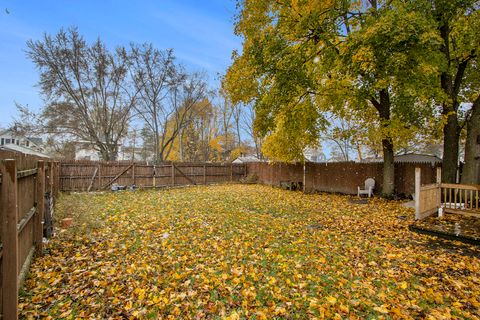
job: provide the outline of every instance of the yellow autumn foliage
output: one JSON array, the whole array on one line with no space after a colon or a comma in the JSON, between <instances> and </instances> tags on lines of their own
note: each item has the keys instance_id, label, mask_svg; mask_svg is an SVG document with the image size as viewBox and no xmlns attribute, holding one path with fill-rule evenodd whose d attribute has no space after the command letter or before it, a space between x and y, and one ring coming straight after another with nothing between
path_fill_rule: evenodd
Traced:
<instances>
[{"instance_id":1,"label":"yellow autumn foliage","mask_svg":"<svg viewBox=\"0 0 480 320\"><path fill-rule=\"evenodd\" d=\"M391 201L372 199L366 204L354 204L348 196L320 194L310 195L257 185L218 185L156 191L148 191L63 195L57 206L57 216L72 215L75 222L72 229L58 231L46 246L46 254L34 260L19 302L21 317L28 319L44 318L150 319L307 319L311 318L326 319L420 319L480 318L480 251L478 247L453 242L446 244L437 239L411 232L408 228L414 217L413 210Z\"/></svg>"}]
</instances>

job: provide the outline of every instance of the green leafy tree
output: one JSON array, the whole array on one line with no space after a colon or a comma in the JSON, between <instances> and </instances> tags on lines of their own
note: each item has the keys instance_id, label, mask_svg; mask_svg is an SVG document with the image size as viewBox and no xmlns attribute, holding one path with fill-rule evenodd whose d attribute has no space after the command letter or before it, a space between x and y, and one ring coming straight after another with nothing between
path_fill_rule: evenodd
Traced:
<instances>
[{"instance_id":1,"label":"green leafy tree","mask_svg":"<svg viewBox=\"0 0 480 320\"><path fill-rule=\"evenodd\" d=\"M376 128L377 136L381 141L384 160L383 193L387 195L394 193L393 137L407 137L432 114L428 102L431 97L430 85L438 71L429 61L433 58L428 48L439 46L440 39L429 27L432 23L427 16L417 12L416 4L402 1L303 1L253 1L245 0L238 3L241 9L236 26L236 32L244 38L242 55L234 53L234 61L226 76L225 85L234 102L254 103L256 114L255 127L260 134L266 136L263 150L268 157L286 161L301 159L303 149L316 143L320 134L328 124L325 117L327 112L332 112L341 117L350 110L364 115L366 124ZM372 109L376 112L371 119Z\"/></svg>"},{"instance_id":2,"label":"green leafy tree","mask_svg":"<svg viewBox=\"0 0 480 320\"><path fill-rule=\"evenodd\" d=\"M479 183L478 170L474 168L479 166L478 152L475 140L480 126L477 113L480 99L480 75L478 69L478 56L480 45L480 35L478 31L480 27L480 14L478 10L480 4L479 0L427 0L424 13L433 19L432 29L441 39L441 46L437 49L440 56L439 67L441 73L437 83L442 92L437 99L440 105L443 125L443 169L442 180L446 182L456 182L456 172L459 155L460 134L466 126L470 133L467 138L465 156L466 161L463 181L471 183Z\"/></svg>"}]
</instances>

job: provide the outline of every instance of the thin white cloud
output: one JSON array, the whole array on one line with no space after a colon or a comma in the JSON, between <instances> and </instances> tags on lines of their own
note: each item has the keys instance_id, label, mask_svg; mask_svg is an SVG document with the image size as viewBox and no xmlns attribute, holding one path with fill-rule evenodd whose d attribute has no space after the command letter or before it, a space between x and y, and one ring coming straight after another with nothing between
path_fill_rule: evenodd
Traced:
<instances>
[{"instance_id":1,"label":"thin white cloud","mask_svg":"<svg viewBox=\"0 0 480 320\"><path fill-rule=\"evenodd\" d=\"M161 11L157 11L152 15L161 21L161 22L192 41L195 41L190 45L203 45L197 50L205 50L213 58L224 58L226 53L229 54L234 49L240 46L233 33L233 26L227 22L217 19L212 15L208 15L199 11L198 8L188 7L184 5L168 3L164 3Z\"/></svg>"}]
</instances>

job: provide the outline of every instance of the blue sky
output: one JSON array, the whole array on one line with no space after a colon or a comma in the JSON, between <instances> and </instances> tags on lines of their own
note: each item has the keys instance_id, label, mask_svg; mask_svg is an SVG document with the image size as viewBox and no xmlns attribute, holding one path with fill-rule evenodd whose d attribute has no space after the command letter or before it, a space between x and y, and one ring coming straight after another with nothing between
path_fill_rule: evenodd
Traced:
<instances>
[{"instance_id":1,"label":"blue sky","mask_svg":"<svg viewBox=\"0 0 480 320\"><path fill-rule=\"evenodd\" d=\"M97 1L85 0L26 0L22 1L0 0L0 126L5 127L9 125L16 114L15 102L37 109L42 106L42 100L36 84L38 80L38 73L25 55L26 41L30 39L36 40L41 39L43 33L54 34L61 28L77 26L80 33L90 42L99 37L112 48L118 45L127 45L131 42L141 43L150 42L160 49L173 48L178 60L190 70L204 71L208 74L211 86L218 85L218 73L223 74L230 63L232 50L241 48L241 40L233 34L233 22L235 11L235 0L209 0L205 1L185 0L118 1L108 0Z\"/></svg>"}]
</instances>

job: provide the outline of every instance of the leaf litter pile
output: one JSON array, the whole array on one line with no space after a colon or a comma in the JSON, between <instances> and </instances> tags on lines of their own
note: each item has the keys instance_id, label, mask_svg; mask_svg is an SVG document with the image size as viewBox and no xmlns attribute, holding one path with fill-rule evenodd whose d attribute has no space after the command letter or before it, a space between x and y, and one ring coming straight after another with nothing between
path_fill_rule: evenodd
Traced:
<instances>
[{"instance_id":1,"label":"leaf litter pile","mask_svg":"<svg viewBox=\"0 0 480 320\"><path fill-rule=\"evenodd\" d=\"M107 319L141 318L192 319L301 319L312 318L361 319L370 318L399 319L419 319L480 318L480 248L414 233L408 230L414 215L412 209L402 207L399 203L374 198L366 204L351 203L351 197L336 195L310 195L257 185L223 185L172 190L64 195L58 202L57 215L74 217L74 227L60 232L46 245L46 254L34 261L20 297L19 306L22 317L64 319L90 318Z\"/></svg>"}]
</instances>

